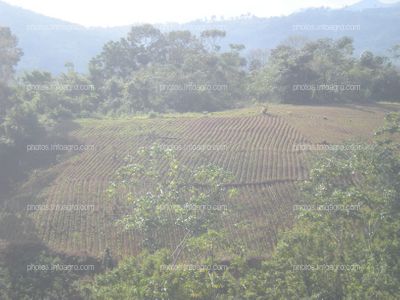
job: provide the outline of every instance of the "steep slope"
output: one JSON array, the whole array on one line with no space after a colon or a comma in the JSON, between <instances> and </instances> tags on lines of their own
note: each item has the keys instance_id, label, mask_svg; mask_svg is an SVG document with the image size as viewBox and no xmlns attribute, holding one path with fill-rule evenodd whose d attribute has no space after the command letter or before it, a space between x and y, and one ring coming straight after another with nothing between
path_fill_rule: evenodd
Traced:
<instances>
[{"instance_id":1,"label":"steep slope","mask_svg":"<svg viewBox=\"0 0 400 300\"><path fill-rule=\"evenodd\" d=\"M232 172L236 177L235 184L240 194L234 202L224 202L228 208L235 208L220 222L229 230L232 239L240 240L256 255L266 255L274 246L278 232L293 223L293 208L301 199L296 183L307 178L309 165L306 159L308 151L299 151L295 146L317 144L323 136L330 143L338 143L352 137L367 138L375 127L381 125L386 109L374 107L363 109L355 107L325 107L321 116L322 109L284 105L275 105L270 107L268 115L261 114L259 108L217 113L209 116L197 115L169 116L155 119L139 118L112 120L82 120L79 127L71 132L70 136L81 143L93 147L65 158L49 169L36 172L4 209L0 222L0 240L42 240L53 249L76 254L84 252L93 256L100 256L108 246L121 257L130 254L138 254L141 236L134 232L121 232L114 222L125 213L118 202L108 199L105 192L115 171L124 164L123 159L128 153L134 155L140 147L148 147L156 143L176 149L179 159L192 166L208 163L217 164ZM176 248L184 234L175 228L165 228L164 232L160 232L160 238L168 248ZM344 118L352 118L351 126L342 122ZM245 227L235 227L238 222L245 223ZM368 128L362 120L367 120L371 124Z\"/></svg>"}]
</instances>

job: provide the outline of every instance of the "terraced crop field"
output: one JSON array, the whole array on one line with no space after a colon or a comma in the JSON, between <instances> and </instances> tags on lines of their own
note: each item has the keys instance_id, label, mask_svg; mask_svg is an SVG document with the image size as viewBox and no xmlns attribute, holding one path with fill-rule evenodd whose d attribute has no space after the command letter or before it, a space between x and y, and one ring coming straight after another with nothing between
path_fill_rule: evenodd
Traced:
<instances>
[{"instance_id":1,"label":"terraced crop field","mask_svg":"<svg viewBox=\"0 0 400 300\"><path fill-rule=\"evenodd\" d=\"M298 106L271 105L267 115L261 114L259 107L213 114L169 115L152 119L139 117L125 119L81 120L68 136L79 144L92 145L92 149L64 157L55 166L35 172L13 200L8 203L7 211L0 220L0 240L41 239L54 250L74 254L86 254L101 257L106 247L119 257L140 252L141 235L134 232L121 232L114 222L122 213L117 204L108 199L105 192L115 171L124 164L123 158L129 154L134 155L140 147L149 147L155 143L175 149L180 160L193 167L208 163L219 165L234 174L239 196L231 203L226 200L226 205L235 207L234 211L221 219L221 223L229 232L232 238L242 241L255 255L266 255L274 246L278 232L293 223L293 205L299 202L300 197L297 182L306 179L310 166L307 158L308 152L296 150L296 145L319 143L323 140L331 143L344 141L351 137L367 138L375 128L382 124L385 108L377 107L362 110L355 107L338 108L334 107L320 109ZM167 247L175 248L184 235L176 229L166 228L158 235ZM27 205L45 205L52 209L27 211ZM79 205L79 210L60 209ZM239 228L234 225L239 222L247 224ZM21 215L29 217L27 222Z\"/></svg>"}]
</instances>

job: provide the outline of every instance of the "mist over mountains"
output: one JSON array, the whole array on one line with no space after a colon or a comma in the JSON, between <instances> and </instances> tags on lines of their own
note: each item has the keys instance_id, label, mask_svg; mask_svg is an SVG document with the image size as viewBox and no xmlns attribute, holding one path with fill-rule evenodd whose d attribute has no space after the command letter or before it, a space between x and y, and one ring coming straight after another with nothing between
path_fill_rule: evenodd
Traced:
<instances>
[{"instance_id":1,"label":"mist over mountains","mask_svg":"<svg viewBox=\"0 0 400 300\"><path fill-rule=\"evenodd\" d=\"M246 52L255 49L267 49L272 48L291 36L302 36L312 39L323 37L336 38L343 36L351 36L354 40L356 56L366 50L370 50L382 54L387 54L388 49L399 42L400 30L400 4L387 4L372 0L365 0L354 5L339 9L318 8L312 9L306 9L288 16L263 18L248 15L226 20L217 19L205 20L199 20L183 24L176 23L160 24L154 25L164 31L179 30L189 30L195 33L199 33L204 30L216 28L227 31L227 37L221 42L223 47L233 43L246 45ZM19 39L19 46L24 50L24 55L18 66L19 71L35 69L41 69L57 73L65 71L65 62L72 62L76 70L82 72L86 71L89 60L101 51L103 45L110 40L117 40L126 35L131 26L103 28L89 28L49 17L24 9L0 1L0 26L8 26Z\"/></svg>"}]
</instances>

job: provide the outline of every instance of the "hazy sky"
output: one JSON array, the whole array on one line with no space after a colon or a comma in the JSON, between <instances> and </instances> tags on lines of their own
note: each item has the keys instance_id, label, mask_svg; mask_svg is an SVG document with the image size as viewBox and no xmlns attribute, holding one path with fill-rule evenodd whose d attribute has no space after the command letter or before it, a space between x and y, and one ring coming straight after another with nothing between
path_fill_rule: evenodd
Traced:
<instances>
[{"instance_id":1,"label":"hazy sky","mask_svg":"<svg viewBox=\"0 0 400 300\"><path fill-rule=\"evenodd\" d=\"M340 7L358 2L360 0L327 0L323 1L313 0L197 0L138 0L134 1L130 0L4 0L5 2L23 7L45 15L61 19L86 26L107 26L128 25L134 23L148 22L152 23L169 22L184 22L214 15L227 18L249 13L262 17L275 16L288 14L302 8L311 7ZM396 1L387 0L383 2L387 3Z\"/></svg>"}]
</instances>

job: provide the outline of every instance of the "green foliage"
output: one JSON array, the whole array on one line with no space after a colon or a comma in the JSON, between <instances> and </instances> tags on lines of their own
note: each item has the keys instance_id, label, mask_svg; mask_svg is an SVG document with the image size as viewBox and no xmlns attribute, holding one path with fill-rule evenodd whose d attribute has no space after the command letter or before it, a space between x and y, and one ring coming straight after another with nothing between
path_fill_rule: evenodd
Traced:
<instances>
[{"instance_id":1,"label":"green foliage","mask_svg":"<svg viewBox=\"0 0 400 300\"><path fill-rule=\"evenodd\" d=\"M338 299L395 299L399 297L400 264L398 256L400 246L398 233L400 229L399 214L399 200L400 164L399 147L389 129L382 129L380 136L390 135L390 143L385 144L378 141L352 154L340 150L333 156L322 157L312 170L309 181L303 186L306 196L304 204L323 209L300 210L296 227L279 241L275 257L286 268L285 275L286 284L302 289L300 296L309 298ZM296 266L307 266L327 265L334 266L330 269L299 270ZM399 128L399 118L390 117L389 120L396 120L397 124L391 123L385 128ZM339 209L324 210L326 207L339 207Z\"/></svg>"},{"instance_id":2,"label":"green foliage","mask_svg":"<svg viewBox=\"0 0 400 300\"><path fill-rule=\"evenodd\" d=\"M13 78L15 72L14 68L20 59L22 55L21 49L17 48L17 38L11 33L10 28L0 27L0 123L3 121L7 110L12 104L12 90L9 85Z\"/></svg>"},{"instance_id":3,"label":"green foliage","mask_svg":"<svg viewBox=\"0 0 400 300\"><path fill-rule=\"evenodd\" d=\"M144 246L151 251L159 249L164 245L156 235L163 228L179 227L185 232L189 232L192 238L197 238L210 231L217 230L220 218L227 213L229 209L202 209L202 207L227 207L223 199L233 194L233 189L225 186L233 180L233 176L217 166L210 165L193 168L182 164L177 158L173 151L154 144L150 149L141 149L136 156L127 156L126 165L118 170L114 181L108 190L109 196L115 199L122 197L131 211L118 222L126 229L134 229L139 230L145 235Z\"/></svg>"},{"instance_id":4,"label":"green foliage","mask_svg":"<svg viewBox=\"0 0 400 300\"><path fill-rule=\"evenodd\" d=\"M51 266L79 264L79 260L72 261L50 252L47 248L40 244L24 242L25 243L12 243L1 249L0 258L0 298L6 300L12 300L17 299L26 300L30 299L34 300L51 299L82 299L74 282L83 275L82 271L51 270Z\"/></svg>"},{"instance_id":5,"label":"green foliage","mask_svg":"<svg viewBox=\"0 0 400 300\"><path fill-rule=\"evenodd\" d=\"M17 38L13 36L8 28L0 27L0 126L0 189L7 190L13 182L20 178L23 171L23 162L25 157L26 145L44 135L44 129L40 123L34 107L29 103L22 101L16 94L15 88L11 87L14 80L14 68L23 53L17 46Z\"/></svg>"},{"instance_id":6,"label":"green foliage","mask_svg":"<svg viewBox=\"0 0 400 300\"><path fill-rule=\"evenodd\" d=\"M164 267L171 264L170 255L171 254L164 250L151 255L144 253L135 258L127 260L121 263L118 269L97 277L93 284L88 284L82 288L85 292L91 296L87 299L174 299L178 300L191 299L211 299L213 289L207 272L189 271L180 270L168 271Z\"/></svg>"},{"instance_id":7,"label":"green foliage","mask_svg":"<svg viewBox=\"0 0 400 300\"><path fill-rule=\"evenodd\" d=\"M0 34L0 172L0 187L4 192L9 191L35 166L42 166L54 160L55 154L33 154L27 152L27 145L37 145L48 144L52 140L60 138L55 131L55 127L62 121L81 116L88 116L97 110L98 105L94 87L87 77L75 72L72 64L67 64L68 71L55 78L48 72L33 71L26 73L15 81L14 74L14 68L23 53L17 46L17 39L13 36L8 28L0 27Z\"/></svg>"},{"instance_id":8,"label":"green foliage","mask_svg":"<svg viewBox=\"0 0 400 300\"><path fill-rule=\"evenodd\" d=\"M26 73L20 78L20 86L19 97L22 101L31 103L38 115L42 118L46 118L54 123L63 120L90 114L97 110L96 96L94 87L86 77L77 73L70 69L67 73L62 73L58 78L54 78L50 73L37 71Z\"/></svg>"},{"instance_id":9,"label":"green foliage","mask_svg":"<svg viewBox=\"0 0 400 300\"><path fill-rule=\"evenodd\" d=\"M286 103L314 103L319 104L345 102L397 101L400 83L400 75L388 58L374 55L370 52L365 52L357 59L353 57L353 42L349 37L344 37L335 41L330 39L321 39L303 43L299 48L285 43L272 50L268 63L262 68L254 68L250 74L249 90L251 95L260 100L274 99Z\"/></svg>"},{"instance_id":10,"label":"green foliage","mask_svg":"<svg viewBox=\"0 0 400 300\"><path fill-rule=\"evenodd\" d=\"M22 50L17 47L17 39L11 32L9 28L4 27L0 27L0 82L6 82L11 79L15 71L14 67L19 61L22 55Z\"/></svg>"},{"instance_id":11,"label":"green foliage","mask_svg":"<svg viewBox=\"0 0 400 300\"><path fill-rule=\"evenodd\" d=\"M213 30L203 32L200 39L186 31L175 31L167 33L163 33L150 25L132 27L127 37L117 42L111 42L105 45L102 53L93 59L90 64L91 81L95 84L98 97L102 102L101 106L103 111L108 112L120 113L124 112L131 113L150 110L160 112L171 110L182 112L193 111L214 111L232 107L244 96L245 60L239 55L244 46L233 45L230 52L220 53L217 41L225 36L225 31Z\"/></svg>"}]
</instances>

